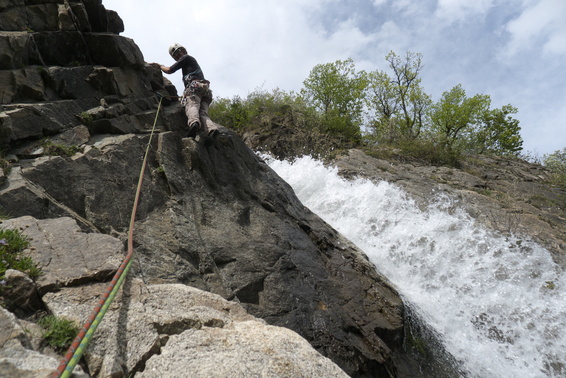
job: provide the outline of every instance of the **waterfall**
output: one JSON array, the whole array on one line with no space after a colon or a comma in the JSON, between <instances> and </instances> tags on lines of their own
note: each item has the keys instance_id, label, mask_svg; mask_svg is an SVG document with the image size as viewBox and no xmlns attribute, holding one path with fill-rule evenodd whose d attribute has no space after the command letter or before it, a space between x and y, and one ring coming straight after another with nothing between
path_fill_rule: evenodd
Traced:
<instances>
[{"instance_id":1,"label":"waterfall","mask_svg":"<svg viewBox=\"0 0 566 378\"><path fill-rule=\"evenodd\" d=\"M553 261L549 252L535 243L523 237L501 235L482 227L446 195L438 194L426 210L421 210L411 198L399 187L383 181L376 183L362 179L349 181L339 177L337 168L325 168L322 163L305 156L292 163L267 158L268 163L293 189L303 203L353 242L366 253L378 271L390 280L413 311L417 311L421 319L440 336L444 348L462 365L458 367L471 377L545 377L566 376L566 274Z\"/></svg>"}]
</instances>

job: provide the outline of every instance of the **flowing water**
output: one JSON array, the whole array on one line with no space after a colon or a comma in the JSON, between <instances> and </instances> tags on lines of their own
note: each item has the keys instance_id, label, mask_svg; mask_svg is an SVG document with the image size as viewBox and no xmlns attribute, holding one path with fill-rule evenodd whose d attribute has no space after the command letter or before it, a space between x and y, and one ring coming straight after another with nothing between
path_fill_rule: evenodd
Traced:
<instances>
[{"instance_id":1,"label":"flowing water","mask_svg":"<svg viewBox=\"0 0 566 378\"><path fill-rule=\"evenodd\" d=\"M420 319L439 335L446 351L456 359L467 376L478 377L551 377L566 376L566 274L552 261L549 251L521 237L499 235L483 228L446 196L439 195L425 211L421 210L407 194L397 186L385 182L373 183L367 180L347 181L337 175L337 169L324 167L319 161L306 157L292 163L268 159L269 164L293 189L303 203L353 242L367 254L378 270L394 284L408 306L418 313Z\"/></svg>"}]
</instances>

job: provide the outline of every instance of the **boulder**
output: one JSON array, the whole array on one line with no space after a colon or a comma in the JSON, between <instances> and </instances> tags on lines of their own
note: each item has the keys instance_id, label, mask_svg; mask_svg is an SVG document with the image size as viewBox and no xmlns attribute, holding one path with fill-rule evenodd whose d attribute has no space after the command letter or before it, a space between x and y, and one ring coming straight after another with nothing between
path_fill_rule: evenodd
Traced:
<instances>
[{"instance_id":1,"label":"boulder","mask_svg":"<svg viewBox=\"0 0 566 378\"><path fill-rule=\"evenodd\" d=\"M31 349L31 343L26 331L13 314L0 307L0 375L4 377L41 378L46 378L50 377L59 364L59 358L43 354ZM77 378L84 378L88 377L79 366L75 372Z\"/></svg>"},{"instance_id":2,"label":"boulder","mask_svg":"<svg viewBox=\"0 0 566 378\"><path fill-rule=\"evenodd\" d=\"M53 144L62 145L70 147L74 147L83 145L87 143L90 139L90 135L89 131L87 127L83 125L79 125L67 131L65 131L49 139Z\"/></svg>"},{"instance_id":3,"label":"boulder","mask_svg":"<svg viewBox=\"0 0 566 378\"><path fill-rule=\"evenodd\" d=\"M11 269L7 269L4 275L4 282L0 294L3 306L20 317L30 316L39 311L45 309L41 300L36 286L32 279L28 277L25 273Z\"/></svg>"},{"instance_id":4,"label":"boulder","mask_svg":"<svg viewBox=\"0 0 566 378\"><path fill-rule=\"evenodd\" d=\"M143 56L139 48L132 39L127 38L115 35L111 33L85 33L83 37L89 48L90 55L93 63L109 67L114 67L135 66L139 68L143 67L145 63Z\"/></svg>"},{"instance_id":5,"label":"boulder","mask_svg":"<svg viewBox=\"0 0 566 378\"><path fill-rule=\"evenodd\" d=\"M21 167L13 167L7 177L0 190L0 205L3 213L12 216L17 217L25 215L30 215L39 218L53 216L51 217L62 216L66 213L60 208L52 205L44 194L35 187L28 185L29 184L21 175Z\"/></svg>"},{"instance_id":6,"label":"boulder","mask_svg":"<svg viewBox=\"0 0 566 378\"><path fill-rule=\"evenodd\" d=\"M349 376L329 360L313 350L309 344L295 333L285 328L269 326L262 322L246 321L231 324L222 328L209 327L187 330L180 334L171 336L159 355L152 356L146 364L145 370L136 376L142 377L183 376L187 371L196 376L216 377L237 376L290 377L308 376L313 377L347 377Z\"/></svg>"},{"instance_id":7,"label":"boulder","mask_svg":"<svg viewBox=\"0 0 566 378\"><path fill-rule=\"evenodd\" d=\"M54 157L39 159L32 165L22 171L23 177L43 189L48 197L95 225L97 229L107 232L127 230L139 172L137 168L143 157L148 137L129 134L119 138L108 136L93 139L93 148L72 158ZM161 206L167 201L167 186L162 175L157 172L158 163L152 160L146 179L147 190L138 210L138 216L145 217L148 211ZM60 182L66 182L65 186L61 186Z\"/></svg>"},{"instance_id":8,"label":"boulder","mask_svg":"<svg viewBox=\"0 0 566 378\"><path fill-rule=\"evenodd\" d=\"M100 281L105 281L113 276L125 255L123 243L119 240L108 235L92 233L83 233L73 219L65 217L49 220L38 220L30 216L25 216L4 221L1 226L6 229L16 229L33 242L28 254L42 269L43 273L35 280L41 294L64 286L77 285L85 282Z\"/></svg>"},{"instance_id":9,"label":"boulder","mask_svg":"<svg viewBox=\"0 0 566 378\"><path fill-rule=\"evenodd\" d=\"M85 41L83 33L76 31L46 31L48 32L32 33L33 42L36 47L44 65L55 66L72 66L87 65L95 62L91 58L89 48Z\"/></svg>"},{"instance_id":10,"label":"boulder","mask_svg":"<svg viewBox=\"0 0 566 378\"><path fill-rule=\"evenodd\" d=\"M144 377L183 376L190 370L191 375L224 376L236 374L270 376L294 376L299 373L316 376L348 376L328 359L320 355L303 339L294 332L278 327L269 326L264 321L251 317L240 305L225 300L219 296L180 284L146 285L140 280L134 279L126 282L122 292L110 307L96 333L85 355L91 374L100 378L132 375ZM94 293L102 293L104 285L91 285L85 287L64 289L60 292L47 294L44 298L51 312L79 322L84 320L91 311Z\"/></svg>"},{"instance_id":11,"label":"boulder","mask_svg":"<svg viewBox=\"0 0 566 378\"><path fill-rule=\"evenodd\" d=\"M73 121L75 117L73 112L80 109L76 104L68 102L66 107L62 104L53 105L51 104L37 104L33 106L23 104L19 107L13 110L9 110L3 113L2 123L1 127L6 129L10 136L10 140L16 140L32 138L39 138L50 134L52 135L63 131L73 123L78 123L77 121Z\"/></svg>"},{"instance_id":12,"label":"boulder","mask_svg":"<svg viewBox=\"0 0 566 378\"><path fill-rule=\"evenodd\" d=\"M21 30L25 30L27 26L27 18L25 14L26 10L24 0L5 0L0 3L0 31Z\"/></svg>"},{"instance_id":13,"label":"boulder","mask_svg":"<svg viewBox=\"0 0 566 378\"><path fill-rule=\"evenodd\" d=\"M116 11L109 10L107 11L108 23L107 28L109 32L116 34L120 34L120 33L124 32L125 29L123 21Z\"/></svg>"}]
</instances>

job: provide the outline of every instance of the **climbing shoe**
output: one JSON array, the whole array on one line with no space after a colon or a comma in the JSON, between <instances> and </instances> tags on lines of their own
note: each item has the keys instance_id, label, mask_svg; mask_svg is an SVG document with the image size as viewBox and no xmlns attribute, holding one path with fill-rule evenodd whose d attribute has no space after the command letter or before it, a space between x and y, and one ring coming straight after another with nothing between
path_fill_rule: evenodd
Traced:
<instances>
[{"instance_id":1,"label":"climbing shoe","mask_svg":"<svg viewBox=\"0 0 566 378\"><path fill-rule=\"evenodd\" d=\"M198 122L194 122L190 127L189 125L189 130L186 136L187 137L191 138L195 138L200 128L200 124Z\"/></svg>"},{"instance_id":2,"label":"climbing shoe","mask_svg":"<svg viewBox=\"0 0 566 378\"><path fill-rule=\"evenodd\" d=\"M215 144L218 134L219 136L219 131L217 130L212 130L207 133L207 137L204 140L203 144L207 147L211 146L214 144Z\"/></svg>"},{"instance_id":3,"label":"climbing shoe","mask_svg":"<svg viewBox=\"0 0 566 378\"><path fill-rule=\"evenodd\" d=\"M208 137L216 139L215 138L218 136L219 132L216 128L215 130L211 130L208 134Z\"/></svg>"}]
</instances>

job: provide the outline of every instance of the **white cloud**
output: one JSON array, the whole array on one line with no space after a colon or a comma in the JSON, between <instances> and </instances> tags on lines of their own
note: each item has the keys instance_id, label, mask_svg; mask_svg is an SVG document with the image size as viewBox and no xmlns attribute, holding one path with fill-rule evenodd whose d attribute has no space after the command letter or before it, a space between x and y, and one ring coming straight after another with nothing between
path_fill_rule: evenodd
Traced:
<instances>
[{"instance_id":1,"label":"white cloud","mask_svg":"<svg viewBox=\"0 0 566 378\"><path fill-rule=\"evenodd\" d=\"M512 57L517 54L541 48L544 53L562 55L566 54L566 1L562 0L526 0L526 5L522 13L516 18L507 24L506 29L511 34L511 40L504 50L504 54L508 57Z\"/></svg>"},{"instance_id":2,"label":"white cloud","mask_svg":"<svg viewBox=\"0 0 566 378\"><path fill-rule=\"evenodd\" d=\"M412 15L419 14L422 6L427 3L421 1L417 2L412 0L395 0L392 4L392 8L404 15Z\"/></svg>"},{"instance_id":3,"label":"white cloud","mask_svg":"<svg viewBox=\"0 0 566 378\"><path fill-rule=\"evenodd\" d=\"M448 23L462 22L480 15L486 14L493 5L494 1L492 0L439 0L436 12L436 17Z\"/></svg>"},{"instance_id":4,"label":"white cloud","mask_svg":"<svg viewBox=\"0 0 566 378\"><path fill-rule=\"evenodd\" d=\"M384 57L391 50L401 53L407 50L411 39L410 30L406 30L395 23L396 22L391 20L386 22L382 25L377 37L379 49Z\"/></svg>"}]
</instances>

